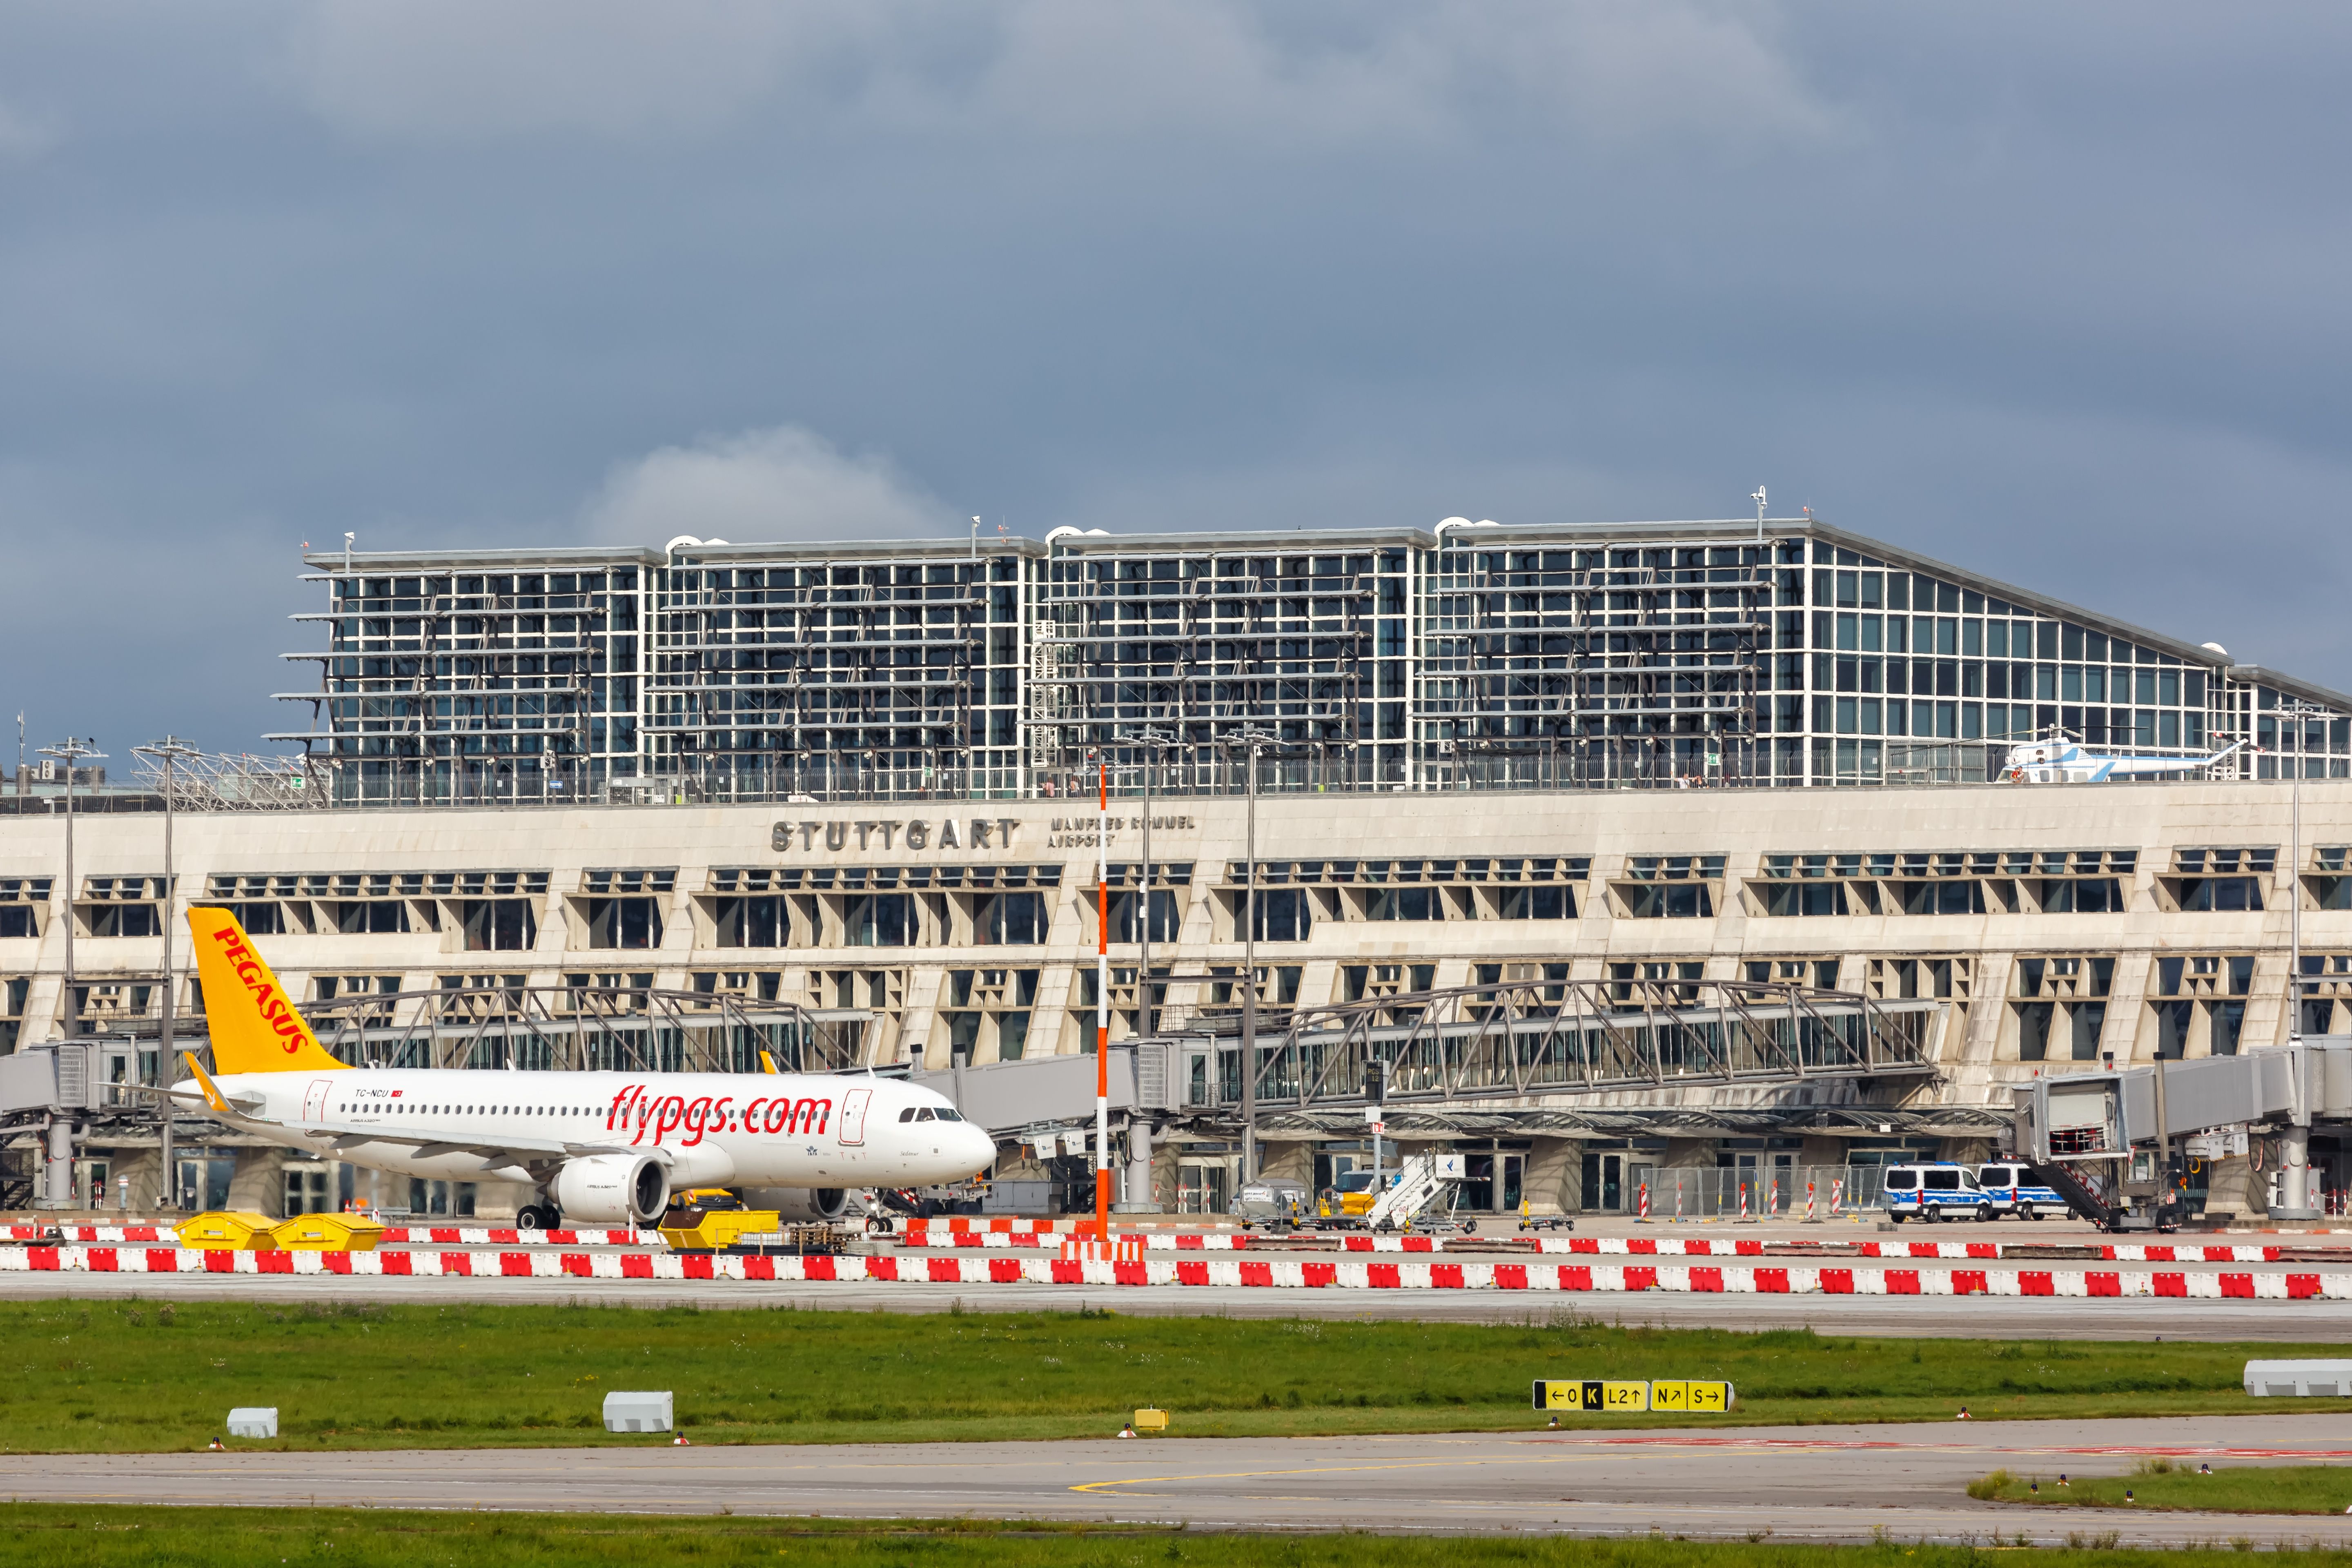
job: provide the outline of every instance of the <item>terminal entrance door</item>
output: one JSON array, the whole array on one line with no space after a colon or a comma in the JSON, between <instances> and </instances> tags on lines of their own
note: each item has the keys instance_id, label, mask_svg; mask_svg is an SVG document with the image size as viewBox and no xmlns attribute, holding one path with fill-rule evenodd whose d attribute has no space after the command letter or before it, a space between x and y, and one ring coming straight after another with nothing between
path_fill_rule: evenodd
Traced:
<instances>
[{"instance_id":1,"label":"terminal entrance door","mask_svg":"<svg viewBox=\"0 0 2352 1568\"><path fill-rule=\"evenodd\" d=\"M1625 1205L1626 1179L1629 1156L1622 1152L1589 1153L1583 1156L1582 1206L1589 1211L1621 1213Z\"/></svg>"},{"instance_id":2,"label":"terminal entrance door","mask_svg":"<svg viewBox=\"0 0 2352 1568\"><path fill-rule=\"evenodd\" d=\"M176 1206L192 1211L217 1210L227 1208L234 1162L231 1158L198 1156L178 1160Z\"/></svg>"},{"instance_id":3,"label":"terminal entrance door","mask_svg":"<svg viewBox=\"0 0 2352 1568\"><path fill-rule=\"evenodd\" d=\"M110 1206L123 1207L110 1181L111 1161L104 1158L85 1158L76 1161L73 1172L73 1194L78 1205L86 1209L99 1209Z\"/></svg>"},{"instance_id":4,"label":"terminal entrance door","mask_svg":"<svg viewBox=\"0 0 2352 1568\"><path fill-rule=\"evenodd\" d=\"M1464 1168L1465 1173L1460 1206L1504 1215L1516 1213L1522 1200L1526 1155L1519 1152L1465 1152Z\"/></svg>"}]
</instances>

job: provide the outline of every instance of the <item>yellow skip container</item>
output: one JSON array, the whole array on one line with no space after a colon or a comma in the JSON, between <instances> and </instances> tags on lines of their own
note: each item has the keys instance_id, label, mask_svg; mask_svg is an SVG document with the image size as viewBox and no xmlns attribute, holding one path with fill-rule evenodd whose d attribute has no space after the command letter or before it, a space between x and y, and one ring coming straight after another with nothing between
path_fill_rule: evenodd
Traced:
<instances>
[{"instance_id":1,"label":"yellow skip container","mask_svg":"<svg viewBox=\"0 0 2352 1568\"><path fill-rule=\"evenodd\" d=\"M672 1251L678 1252L714 1252L739 1245L746 1235L773 1235L781 1230L781 1212L738 1209L719 1209L704 1211L689 1210L664 1216L691 1219L688 1226L664 1225L659 1231Z\"/></svg>"},{"instance_id":2,"label":"yellow skip container","mask_svg":"<svg viewBox=\"0 0 2352 1568\"><path fill-rule=\"evenodd\" d=\"M274 1226L270 1236L277 1248L329 1252L374 1251L384 1228L379 1221L362 1215L334 1213L300 1215Z\"/></svg>"},{"instance_id":3,"label":"yellow skip container","mask_svg":"<svg viewBox=\"0 0 2352 1568\"><path fill-rule=\"evenodd\" d=\"M175 1226L182 1247L205 1250L273 1250L278 1246L271 1234L277 1222L255 1211L211 1211L193 1216Z\"/></svg>"}]
</instances>

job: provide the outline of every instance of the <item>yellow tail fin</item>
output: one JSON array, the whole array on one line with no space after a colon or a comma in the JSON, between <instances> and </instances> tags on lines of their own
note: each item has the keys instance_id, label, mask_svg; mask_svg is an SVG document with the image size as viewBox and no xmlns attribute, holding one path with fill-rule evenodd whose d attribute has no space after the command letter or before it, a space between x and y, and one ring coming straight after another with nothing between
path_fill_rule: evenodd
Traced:
<instances>
[{"instance_id":1,"label":"yellow tail fin","mask_svg":"<svg viewBox=\"0 0 2352 1568\"><path fill-rule=\"evenodd\" d=\"M215 1068L224 1074L343 1069L348 1067L322 1047L233 914L223 908L198 906L188 911Z\"/></svg>"}]
</instances>

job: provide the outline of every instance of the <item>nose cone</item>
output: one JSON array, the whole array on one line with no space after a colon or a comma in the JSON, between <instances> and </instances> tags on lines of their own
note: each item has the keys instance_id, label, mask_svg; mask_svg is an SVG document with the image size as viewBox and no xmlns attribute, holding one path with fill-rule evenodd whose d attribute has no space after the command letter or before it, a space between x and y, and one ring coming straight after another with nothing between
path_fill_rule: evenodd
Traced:
<instances>
[{"instance_id":1,"label":"nose cone","mask_svg":"<svg viewBox=\"0 0 2352 1568\"><path fill-rule=\"evenodd\" d=\"M992 1165L997 1149L992 1136L981 1128L964 1122L954 1129L956 1139L948 1148L957 1156L959 1175L976 1173Z\"/></svg>"}]
</instances>

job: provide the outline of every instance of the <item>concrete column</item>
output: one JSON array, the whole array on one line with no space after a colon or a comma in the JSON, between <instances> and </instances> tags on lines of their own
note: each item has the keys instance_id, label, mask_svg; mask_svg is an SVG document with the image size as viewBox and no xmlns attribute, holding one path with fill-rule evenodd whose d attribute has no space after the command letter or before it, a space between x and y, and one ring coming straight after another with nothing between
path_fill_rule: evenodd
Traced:
<instances>
[{"instance_id":1,"label":"concrete column","mask_svg":"<svg viewBox=\"0 0 2352 1568\"><path fill-rule=\"evenodd\" d=\"M1573 1212L1578 1205L1582 1142L1571 1139L1537 1136L1531 1142L1523 1174L1523 1188L1530 1215L1551 1215Z\"/></svg>"},{"instance_id":2,"label":"concrete column","mask_svg":"<svg viewBox=\"0 0 2352 1568\"><path fill-rule=\"evenodd\" d=\"M2207 1172L2208 1192L2206 1213L2210 1216L2259 1215L2263 1210L2267 1184L2252 1172L2250 1160L2241 1155L2210 1162Z\"/></svg>"},{"instance_id":3,"label":"concrete column","mask_svg":"<svg viewBox=\"0 0 2352 1568\"><path fill-rule=\"evenodd\" d=\"M1302 1140L1265 1142L1260 1172L1265 1178L1294 1181L1312 1187L1314 1145Z\"/></svg>"},{"instance_id":4,"label":"concrete column","mask_svg":"<svg viewBox=\"0 0 2352 1568\"><path fill-rule=\"evenodd\" d=\"M41 1206L60 1209L72 1207L73 1125L69 1118L57 1117L50 1121L47 1130L46 1163L46 1196Z\"/></svg>"},{"instance_id":5,"label":"concrete column","mask_svg":"<svg viewBox=\"0 0 2352 1568\"><path fill-rule=\"evenodd\" d=\"M1129 1121L1127 1129L1127 1160L1123 1200L1115 1205L1117 1212L1134 1213L1157 1212L1158 1205L1153 1195L1151 1129L1149 1121L1139 1119Z\"/></svg>"},{"instance_id":6,"label":"concrete column","mask_svg":"<svg viewBox=\"0 0 2352 1568\"><path fill-rule=\"evenodd\" d=\"M2321 1217L2313 1201L2308 1158L2309 1128L2303 1126L2289 1126L2280 1139L2281 1163L2280 1204L2269 1211L2273 1220L2305 1221Z\"/></svg>"}]
</instances>

